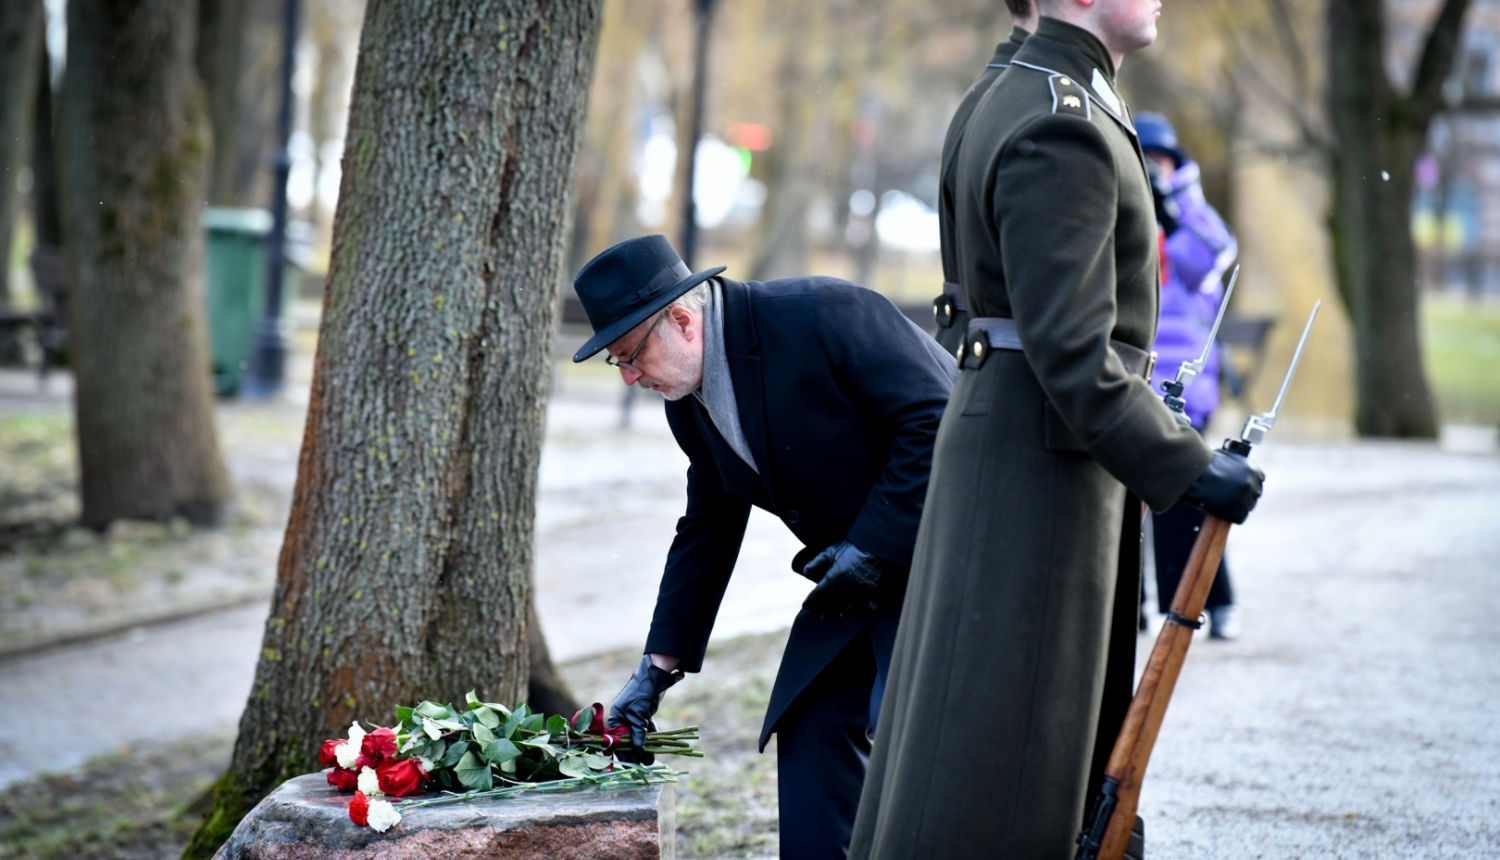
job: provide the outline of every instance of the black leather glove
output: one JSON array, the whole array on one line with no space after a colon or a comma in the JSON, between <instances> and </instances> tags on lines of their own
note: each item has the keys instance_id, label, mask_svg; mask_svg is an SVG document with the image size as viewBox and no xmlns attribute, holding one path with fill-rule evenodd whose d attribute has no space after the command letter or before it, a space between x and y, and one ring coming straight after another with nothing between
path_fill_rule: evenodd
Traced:
<instances>
[{"instance_id":1,"label":"black leather glove","mask_svg":"<svg viewBox=\"0 0 1500 860\"><path fill-rule=\"evenodd\" d=\"M654 763L654 755L645 751L647 733L656 730L652 718L657 710L664 692L684 677L681 670L666 671L653 665L649 655L644 655L637 669L617 695L610 710L609 726L625 726L629 729L632 747L630 751L621 751L616 755L620 760L646 765Z\"/></svg>"},{"instance_id":2,"label":"black leather glove","mask_svg":"<svg viewBox=\"0 0 1500 860\"><path fill-rule=\"evenodd\" d=\"M1211 514L1235 524L1243 524L1260 497L1265 476L1263 471L1243 455L1221 449L1213 451L1213 458L1208 467L1185 493L1181 500L1199 507Z\"/></svg>"},{"instance_id":3,"label":"black leather glove","mask_svg":"<svg viewBox=\"0 0 1500 860\"><path fill-rule=\"evenodd\" d=\"M801 573L818 584L804 601L803 608L821 618L841 617L850 613L874 610L904 589L905 568L875 557L846 540L826 548L806 564Z\"/></svg>"}]
</instances>

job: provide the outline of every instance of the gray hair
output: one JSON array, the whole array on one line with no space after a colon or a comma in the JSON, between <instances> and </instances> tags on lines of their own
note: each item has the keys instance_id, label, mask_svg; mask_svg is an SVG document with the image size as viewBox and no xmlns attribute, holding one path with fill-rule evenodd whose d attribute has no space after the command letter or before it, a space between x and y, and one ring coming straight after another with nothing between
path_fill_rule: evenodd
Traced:
<instances>
[{"instance_id":1,"label":"gray hair","mask_svg":"<svg viewBox=\"0 0 1500 860\"><path fill-rule=\"evenodd\" d=\"M700 284L676 299L668 305L669 308L673 306L681 306L693 311L702 311L708 302L710 285L713 279Z\"/></svg>"}]
</instances>

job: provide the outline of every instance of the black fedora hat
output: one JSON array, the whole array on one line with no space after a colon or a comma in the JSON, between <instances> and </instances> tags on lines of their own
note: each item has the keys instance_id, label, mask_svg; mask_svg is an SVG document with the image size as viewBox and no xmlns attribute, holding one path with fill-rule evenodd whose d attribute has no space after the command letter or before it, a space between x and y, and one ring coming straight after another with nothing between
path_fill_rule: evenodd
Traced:
<instances>
[{"instance_id":1,"label":"black fedora hat","mask_svg":"<svg viewBox=\"0 0 1500 860\"><path fill-rule=\"evenodd\" d=\"M585 265L574 280L574 286L595 334L574 355L573 362L585 361L694 287L725 270L722 266L693 274L663 235L651 235L625 241L602 252Z\"/></svg>"}]
</instances>

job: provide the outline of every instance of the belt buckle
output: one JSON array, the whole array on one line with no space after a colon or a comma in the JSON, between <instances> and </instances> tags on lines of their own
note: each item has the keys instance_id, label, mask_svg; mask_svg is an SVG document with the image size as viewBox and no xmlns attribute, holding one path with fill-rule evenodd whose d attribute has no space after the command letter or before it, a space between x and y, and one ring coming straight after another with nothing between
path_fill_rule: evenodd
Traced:
<instances>
[{"instance_id":1,"label":"belt buckle","mask_svg":"<svg viewBox=\"0 0 1500 860\"><path fill-rule=\"evenodd\" d=\"M956 309L951 298L945 294L934 300L933 305L934 318L937 325L943 328L948 328L953 325L956 315Z\"/></svg>"}]
</instances>

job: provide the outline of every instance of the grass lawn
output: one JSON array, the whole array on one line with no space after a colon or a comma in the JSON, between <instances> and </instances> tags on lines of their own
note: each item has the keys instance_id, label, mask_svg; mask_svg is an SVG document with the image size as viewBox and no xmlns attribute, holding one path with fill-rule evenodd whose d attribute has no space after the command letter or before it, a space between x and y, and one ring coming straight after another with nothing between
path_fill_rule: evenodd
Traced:
<instances>
[{"instance_id":1,"label":"grass lawn","mask_svg":"<svg viewBox=\"0 0 1500 860\"><path fill-rule=\"evenodd\" d=\"M1500 424L1500 303L1490 302L1478 304L1460 298L1445 296L1428 296L1422 303L1422 332L1427 371L1444 423L1490 425Z\"/></svg>"},{"instance_id":2,"label":"grass lawn","mask_svg":"<svg viewBox=\"0 0 1500 860\"><path fill-rule=\"evenodd\" d=\"M203 811L193 807L227 764L232 744L230 736L180 738L157 746L127 749L91 760L77 773L45 776L7 787L0 795L0 860L177 860ZM684 858L769 858L777 855L775 749L757 755L754 746L786 634L745 636L711 647L704 670L668 693L656 721L663 727L700 724L706 758L667 762L690 772L677 787L678 856ZM559 667L582 701L609 700L635 667L640 653L631 650L588 658Z\"/></svg>"}]
</instances>

